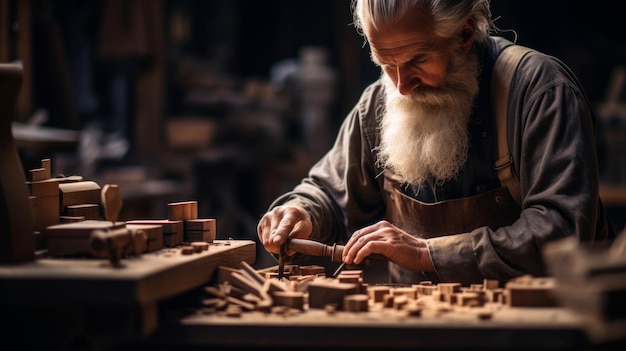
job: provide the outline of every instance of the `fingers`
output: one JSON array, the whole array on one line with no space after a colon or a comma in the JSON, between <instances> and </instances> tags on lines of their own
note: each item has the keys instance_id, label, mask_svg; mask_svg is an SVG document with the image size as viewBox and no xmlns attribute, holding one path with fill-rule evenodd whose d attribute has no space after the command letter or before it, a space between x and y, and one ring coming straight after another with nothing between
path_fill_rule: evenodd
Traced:
<instances>
[{"instance_id":1,"label":"fingers","mask_svg":"<svg viewBox=\"0 0 626 351\"><path fill-rule=\"evenodd\" d=\"M258 235L261 242L267 250L274 253L278 253L282 244L284 244L288 237L294 237L309 238L312 231L312 225L309 214L304 209L293 206L279 206L264 215L257 226ZM291 255L293 253L287 252Z\"/></svg>"},{"instance_id":2,"label":"fingers","mask_svg":"<svg viewBox=\"0 0 626 351\"><path fill-rule=\"evenodd\" d=\"M345 263L350 264L361 264L366 258L372 254L381 254L387 256L386 253L390 247L388 243L392 235L394 235L393 228L394 228L388 221L381 221L373 225L355 231L344 248L342 258Z\"/></svg>"}]
</instances>

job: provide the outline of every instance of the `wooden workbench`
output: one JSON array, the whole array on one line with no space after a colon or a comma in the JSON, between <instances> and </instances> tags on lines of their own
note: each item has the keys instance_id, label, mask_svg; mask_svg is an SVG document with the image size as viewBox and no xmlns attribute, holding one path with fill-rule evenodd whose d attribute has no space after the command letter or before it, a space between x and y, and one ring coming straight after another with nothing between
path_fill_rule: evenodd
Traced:
<instances>
[{"instance_id":1,"label":"wooden workbench","mask_svg":"<svg viewBox=\"0 0 626 351\"><path fill-rule=\"evenodd\" d=\"M153 350L241 349L249 348L273 350L317 350L340 349L363 350L397 350L404 349L435 350L468 349L581 350L588 349L590 344L581 317L568 310L558 307L512 307L500 304L491 304L480 308L491 313L488 319L477 318L476 308L462 307L445 310L425 309L420 316L412 316L392 308L372 308L367 312L326 311L322 309L310 309L279 314L255 311L243 313L239 316L229 316L223 313L206 314L200 309L180 319L178 324L170 325L158 331L148 342L141 345Z\"/></svg>"},{"instance_id":2,"label":"wooden workbench","mask_svg":"<svg viewBox=\"0 0 626 351\"><path fill-rule=\"evenodd\" d=\"M100 345L104 341L114 343L147 336L157 328L159 323L159 303L207 283L213 279L219 266L238 267L244 261L251 264L255 261L256 243L248 240L215 240L206 251L182 256L180 249L167 249L121 260L124 267L115 269L106 259L81 258L41 258L29 263L10 265L0 265L0 319L4 327L0 331L0 349L31 349L64 350L72 348L75 343L98 343L98 349L105 349L107 345Z\"/></svg>"}]
</instances>

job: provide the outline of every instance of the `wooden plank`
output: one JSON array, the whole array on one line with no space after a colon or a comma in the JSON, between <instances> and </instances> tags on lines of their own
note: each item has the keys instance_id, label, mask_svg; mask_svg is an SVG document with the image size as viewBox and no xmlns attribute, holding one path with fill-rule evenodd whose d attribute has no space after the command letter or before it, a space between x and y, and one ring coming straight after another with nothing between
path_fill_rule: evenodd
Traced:
<instances>
[{"instance_id":1,"label":"wooden plank","mask_svg":"<svg viewBox=\"0 0 626 351\"><path fill-rule=\"evenodd\" d=\"M0 198L0 262L24 262L33 260L36 245L34 233L35 223L29 196L29 192L26 182L26 177L12 135L11 124L15 115L15 107L22 80L22 71L17 65L5 64L0 64Z\"/></svg>"},{"instance_id":2,"label":"wooden plank","mask_svg":"<svg viewBox=\"0 0 626 351\"><path fill-rule=\"evenodd\" d=\"M3 296L0 304L55 304L70 301L74 304L112 303L119 304L147 304L171 297L207 283L214 278L218 266L239 267L241 261L253 263L256 257L255 242L247 240L216 240L208 250L190 255L183 255L172 249L165 249L157 252L144 254L138 258L131 257L122 261L126 267L120 269L111 266L106 259L42 259L17 266L0 266L0 284Z\"/></svg>"}]
</instances>

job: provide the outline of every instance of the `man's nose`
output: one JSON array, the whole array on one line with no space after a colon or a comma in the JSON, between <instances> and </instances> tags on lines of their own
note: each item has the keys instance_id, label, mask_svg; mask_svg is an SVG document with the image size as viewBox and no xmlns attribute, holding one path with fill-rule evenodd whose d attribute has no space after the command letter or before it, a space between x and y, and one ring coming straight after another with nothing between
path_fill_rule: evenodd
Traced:
<instances>
[{"instance_id":1,"label":"man's nose","mask_svg":"<svg viewBox=\"0 0 626 351\"><path fill-rule=\"evenodd\" d=\"M402 66L397 67L396 78L397 76L396 82L397 88L400 94L404 95L408 95L421 84L421 79L408 69Z\"/></svg>"}]
</instances>

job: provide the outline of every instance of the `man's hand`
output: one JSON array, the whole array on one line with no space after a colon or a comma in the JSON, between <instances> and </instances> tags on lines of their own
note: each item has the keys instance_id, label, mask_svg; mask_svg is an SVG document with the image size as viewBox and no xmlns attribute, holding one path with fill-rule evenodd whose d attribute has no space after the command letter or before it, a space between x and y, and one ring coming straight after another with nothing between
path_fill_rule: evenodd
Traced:
<instances>
[{"instance_id":1,"label":"man's hand","mask_svg":"<svg viewBox=\"0 0 626 351\"><path fill-rule=\"evenodd\" d=\"M275 207L264 215L260 221L257 227L258 234L260 241L269 252L275 253L279 253L281 245L285 243L288 237L306 239L310 238L312 231L312 222L309 214L304 208L288 205ZM292 249L286 252L290 256L296 254Z\"/></svg>"},{"instance_id":2,"label":"man's hand","mask_svg":"<svg viewBox=\"0 0 626 351\"><path fill-rule=\"evenodd\" d=\"M391 261L407 269L414 271L434 271L434 269L426 243L423 239L417 238L399 229L387 221L383 220L373 225L355 231L345 246L343 253L343 261L348 264L359 264L368 256L372 254L379 254L384 256Z\"/></svg>"}]
</instances>

